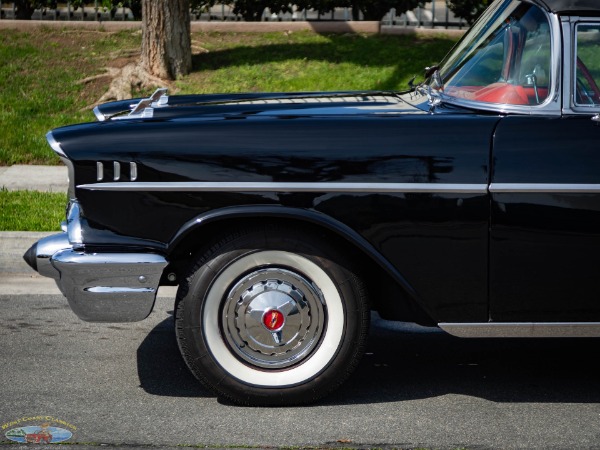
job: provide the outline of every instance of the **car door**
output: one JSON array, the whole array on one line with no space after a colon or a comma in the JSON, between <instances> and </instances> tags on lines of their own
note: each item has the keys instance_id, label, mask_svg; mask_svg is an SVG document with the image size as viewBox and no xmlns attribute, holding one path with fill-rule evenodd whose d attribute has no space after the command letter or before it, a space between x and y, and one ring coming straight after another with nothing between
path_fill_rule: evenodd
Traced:
<instances>
[{"instance_id":1,"label":"car door","mask_svg":"<svg viewBox=\"0 0 600 450\"><path fill-rule=\"evenodd\" d=\"M508 116L500 121L493 140L493 169L491 186L490 291L490 319L495 322L600 322L600 125L597 115L600 111L600 23L576 19L563 24L565 38L564 53L572 63L564 65L563 112L562 117ZM574 45L568 45L572 36Z\"/></svg>"}]
</instances>

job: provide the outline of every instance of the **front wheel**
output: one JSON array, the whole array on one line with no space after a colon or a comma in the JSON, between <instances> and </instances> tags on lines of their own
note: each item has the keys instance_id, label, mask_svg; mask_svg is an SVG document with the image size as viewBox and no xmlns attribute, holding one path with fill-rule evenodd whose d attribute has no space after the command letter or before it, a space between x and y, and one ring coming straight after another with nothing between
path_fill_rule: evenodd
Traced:
<instances>
[{"instance_id":1,"label":"front wheel","mask_svg":"<svg viewBox=\"0 0 600 450\"><path fill-rule=\"evenodd\" d=\"M299 404L313 402L341 384L356 366L363 352L369 325L369 310L363 285L352 269L341 263L347 260L332 246L310 234L297 231L255 229L231 234L196 259L189 276L179 289L176 306L176 330L179 346L186 363L197 378L213 391L240 404L267 405Z\"/></svg>"}]
</instances>

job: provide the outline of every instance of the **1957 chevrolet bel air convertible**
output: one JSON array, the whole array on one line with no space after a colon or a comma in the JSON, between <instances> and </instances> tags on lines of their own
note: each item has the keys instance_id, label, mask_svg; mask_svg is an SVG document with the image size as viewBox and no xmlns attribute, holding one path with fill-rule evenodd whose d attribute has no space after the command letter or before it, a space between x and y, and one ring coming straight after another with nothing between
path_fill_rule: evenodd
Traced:
<instances>
[{"instance_id":1,"label":"1957 chevrolet bel air convertible","mask_svg":"<svg viewBox=\"0 0 600 450\"><path fill-rule=\"evenodd\" d=\"M97 122L58 128L47 134L49 144L69 168L70 184L65 232L37 242L24 257L41 274L54 278L78 317L90 321L139 321L151 313L158 285L179 285L175 310L176 335L184 360L199 380L219 394L242 404L294 404L314 401L340 385L358 363L365 346L371 309L385 318L435 326L461 337L515 337L600 336L600 3L596 0L496 0L441 64L427 69L424 81L404 92L343 92L167 96L163 89L148 99L107 103L96 108Z\"/></svg>"}]
</instances>

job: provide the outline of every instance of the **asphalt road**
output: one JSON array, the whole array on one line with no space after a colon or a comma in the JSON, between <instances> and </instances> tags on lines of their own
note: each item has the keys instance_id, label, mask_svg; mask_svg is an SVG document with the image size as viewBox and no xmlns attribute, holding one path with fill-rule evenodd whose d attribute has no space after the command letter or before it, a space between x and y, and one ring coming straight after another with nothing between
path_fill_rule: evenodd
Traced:
<instances>
[{"instance_id":1,"label":"asphalt road","mask_svg":"<svg viewBox=\"0 0 600 450\"><path fill-rule=\"evenodd\" d=\"M18 426L40 424L30 418L48 416L74 426L72 442L100 445L161 446L196 445L215 447L258 446L263 447L302 446L468 448L600 448L600 388L597 362L600 340L459 340L442 333L375 320L367 355L354 376L336 393L315 406L292 408L247 408L224 403L202 388L188 372L178 352L174 336L171 299L159 299L155 312L143 322L128 324L88 324L77 319L59 295L1 295L0 304L0 424L3 428L1 442L11 423L21 420Z\"/></svg>"}]
</instances>

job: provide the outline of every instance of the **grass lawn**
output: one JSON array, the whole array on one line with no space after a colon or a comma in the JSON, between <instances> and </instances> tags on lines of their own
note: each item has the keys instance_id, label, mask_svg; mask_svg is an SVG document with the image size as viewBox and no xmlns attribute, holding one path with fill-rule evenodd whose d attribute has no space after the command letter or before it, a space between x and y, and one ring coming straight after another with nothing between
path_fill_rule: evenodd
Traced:
<instances>
[{"instance_id":1,"label":"grass lawn","mask_svg":"<svg viewBox=\"0 0 600 450\"><path fill-rule=\"evenodd\" d=\"M67 199L66 194L54 193L44 193L28 191L21 191L11 192L1 188L0 193L0 231L60 231L60 223L65 220L65 210Z\"/></svg>"},{"instance_id":2,"label":"grass lawn","mask_svg":"<svg viewBox=\"0 0 600 450\"><path fill-rule=\"evenodd\" d=\"M308 31L288 33L193 33L193 73L174 84L176 93L203 93L261 91L371 90L404 90L410 77L423 74L423 68L440 60L455 42L449 38L418 38L410 36L388 36L355 34L321 35ZM139 31L106 32L83 30L42 29L33 31L2 30L0 37L0 146L0 165L25 164L59 164L59 160L45 142L45 133L55 127L94 119L90 106L107 90L110 80L107 76L85 85L77 82L86 77L103 73L106 66L119 67L139 56L141 35Z\"/></svg>"}]
</instances>

